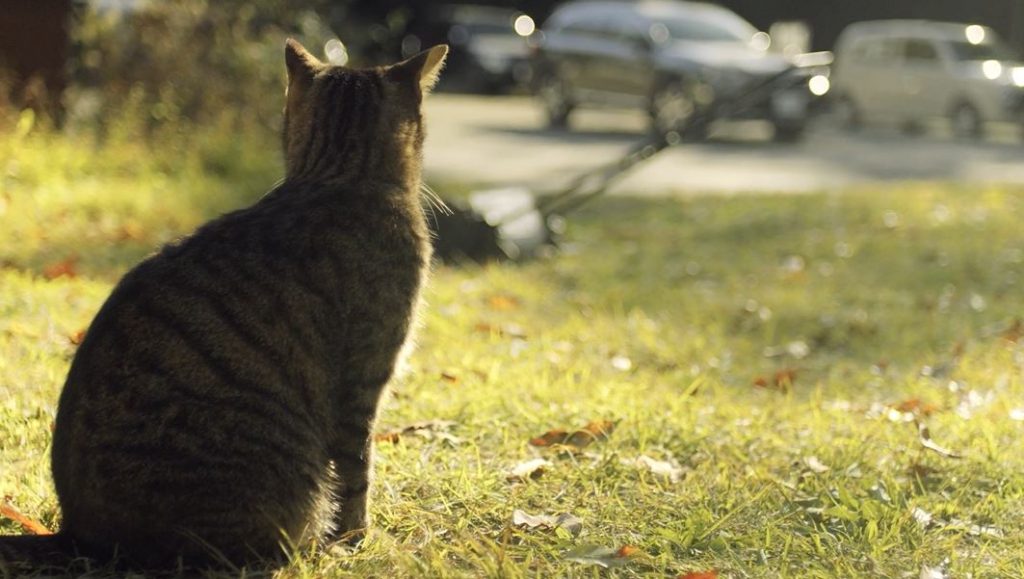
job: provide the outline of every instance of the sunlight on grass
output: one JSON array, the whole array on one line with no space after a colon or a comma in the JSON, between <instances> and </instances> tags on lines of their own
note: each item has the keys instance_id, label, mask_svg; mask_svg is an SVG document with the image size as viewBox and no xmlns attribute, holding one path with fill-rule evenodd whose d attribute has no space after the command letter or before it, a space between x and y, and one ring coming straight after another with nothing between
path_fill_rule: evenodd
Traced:
<instances>
[{"instance_id":1,"label":"sunlight on grass","mask_svg":"<svg viewBox=\"0 0 1024 579\"><path fill-rule=\"evenodd\" d=\"M1024 191L992 187L905 186L845 193L669 200L601 199L572 217L563 252L552 259L528 264L435 269L417 354L382 412L373 510L376 527L362 549L349 554L306 555L278 574L282 577L359 576L669 576L716 568L723 577L916 576L948 559L952 576L1024 577L1024 464L1018 444L1024 432L1024 351L1020 318L1024 309ZM124 145L94 148L86 141L29 137L0 151L0 492L30 516L56 527L59 519L48 472L47 449L55 402L76 341L120 274L151 250L225 209L249 203L270 186L280 170L271 148L252 150L212 139L162 155ZM534 447L529 441L556 427L571 432L595 420L616 421L612 435L581 447ZM579 536L562 529L512 527L513 510L534 514L571 513L583 523ZM591 546L629 554L606 559L610 573L566 557ZM509 482L510 469L537 456L551 461L538 478ZM915 419L927 424L935 443L964 456L952 459L922 447ZM677 482L650 469L661 462L678 474ZM3 534L19 531L11 522L0 521Z\"/></svg>"}]
</instances>

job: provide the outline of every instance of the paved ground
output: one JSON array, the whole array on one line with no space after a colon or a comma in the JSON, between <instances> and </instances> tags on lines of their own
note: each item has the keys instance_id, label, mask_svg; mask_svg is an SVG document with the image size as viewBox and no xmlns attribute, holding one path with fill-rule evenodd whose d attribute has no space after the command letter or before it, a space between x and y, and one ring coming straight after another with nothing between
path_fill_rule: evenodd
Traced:
<instances>
[{"instance_id":1,"label":"paved ground","mask_svg":"<svg viewBox=\"0 0 1024 579\"><path fill-rule=\"evenodd\" d=\"M880 128L851 135L833 128L823 119L810 131L805 142L793 145L773 143L768 138L770 129L755 122L715 128L711 142L678 146L637 167L612 190L644 194L720 192L795 192L833 189L889 181L924 180L1024 183L1024 147L1008 127L981 143L961 142L939 133L911 137ZM537 192L554 190L577 173L613 161L642 136L646 118L639 114L605 111L584 111L574 116L572 132L546 130L538 106L528 97L483 97L464 95L437 94L427 98L428 138L426 149L426 169L428 178L440 183L446 180L492 185L522 184Z\"/></svg>"}]
</instances>

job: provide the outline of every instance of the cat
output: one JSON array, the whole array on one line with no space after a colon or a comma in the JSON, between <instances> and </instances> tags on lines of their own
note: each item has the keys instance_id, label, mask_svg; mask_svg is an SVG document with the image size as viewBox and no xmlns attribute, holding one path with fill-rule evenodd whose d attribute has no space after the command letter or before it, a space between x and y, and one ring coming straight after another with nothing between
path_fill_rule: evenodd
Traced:
<instances>
[{"instance_id":1,"label":"cat","mask_svg":"<svg viewBox=\"0 0 1024 579\"><path fill-rule=\"evenodd\" d=\"M420 106L442 69L448 48L442 44L392 66L358 69L323 64L291 38L285 50L288 77L283 136L286 177L253 206L220 217L140 263L122 278L91 324L73 360L58 406L52 449L52 471L62 516L61 529L51 537L0 537L0 562L51 560L59 553L79 553L102 561L115 557L141 568L235 566L280 561L288 548L317 541L359 540L367 528L367 499L371 476L371 433L381 396L410 340L432 252L420 194L424 127Z\"/></svg>"}]
</instances>

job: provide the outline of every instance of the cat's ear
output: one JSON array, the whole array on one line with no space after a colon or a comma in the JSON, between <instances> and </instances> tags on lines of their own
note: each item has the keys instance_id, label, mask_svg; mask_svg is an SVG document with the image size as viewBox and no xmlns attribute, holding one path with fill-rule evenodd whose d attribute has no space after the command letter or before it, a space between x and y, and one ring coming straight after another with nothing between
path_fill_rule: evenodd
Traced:
<instances>
[{"instance_id":1,"label":"cat's ear","mask_svg":"<svg viewBox=\"0 0 1024 579\"><path fill-rule=\"evenodd\" d=\"M448 53L448 46L441 43L393 66L392 71L402 76L411 77L418 83L423 94L429 93L436 84Z\"/></svg>"},{"instance_id":2,"label":"cat's ear","mask_svg":"<svg viewBox=\"0 0 1024 579\"><path fill-rule=\"evenodd\" d=\"M311 54L296 40L290 38L286 40L285 53L285 59L288 75L289 90L300 86L308 86L318 70L324 66L318 59Z\"/></svg>"}]
</instances>

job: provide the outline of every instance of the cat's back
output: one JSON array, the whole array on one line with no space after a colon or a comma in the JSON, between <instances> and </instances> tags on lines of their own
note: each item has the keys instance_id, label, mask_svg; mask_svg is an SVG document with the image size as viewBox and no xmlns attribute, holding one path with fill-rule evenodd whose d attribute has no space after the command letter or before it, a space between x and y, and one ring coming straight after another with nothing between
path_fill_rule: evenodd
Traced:
<instances>
[{"instance_id":1,"label":"cat's back","mask_svg":"<svg viewBox=\"0 0 1024 579\"><path fill-rule=\"evenodd\" d=\"M79 539L101 545L128 537L165 536L170 526L200 527L211 520L183 521L183 512L230 517L222 505L259 504L269 509L258 525L240 519L230 527L242 537L268 528L289 530L292 535L308 520L327 459L323 437L331 405L330 395L337 377L383 371L389 360L373 360L374 351L396 348L407 327L427 256L415 214L381 196L352 194L292 184L280 187L250 208L220 217L181 242L168 246L126 274L94 320L74 360L59 405L53 447L53 472L68 531ZM144 514L118 521L116 513Z\"/></svg>"}]
</instances>

